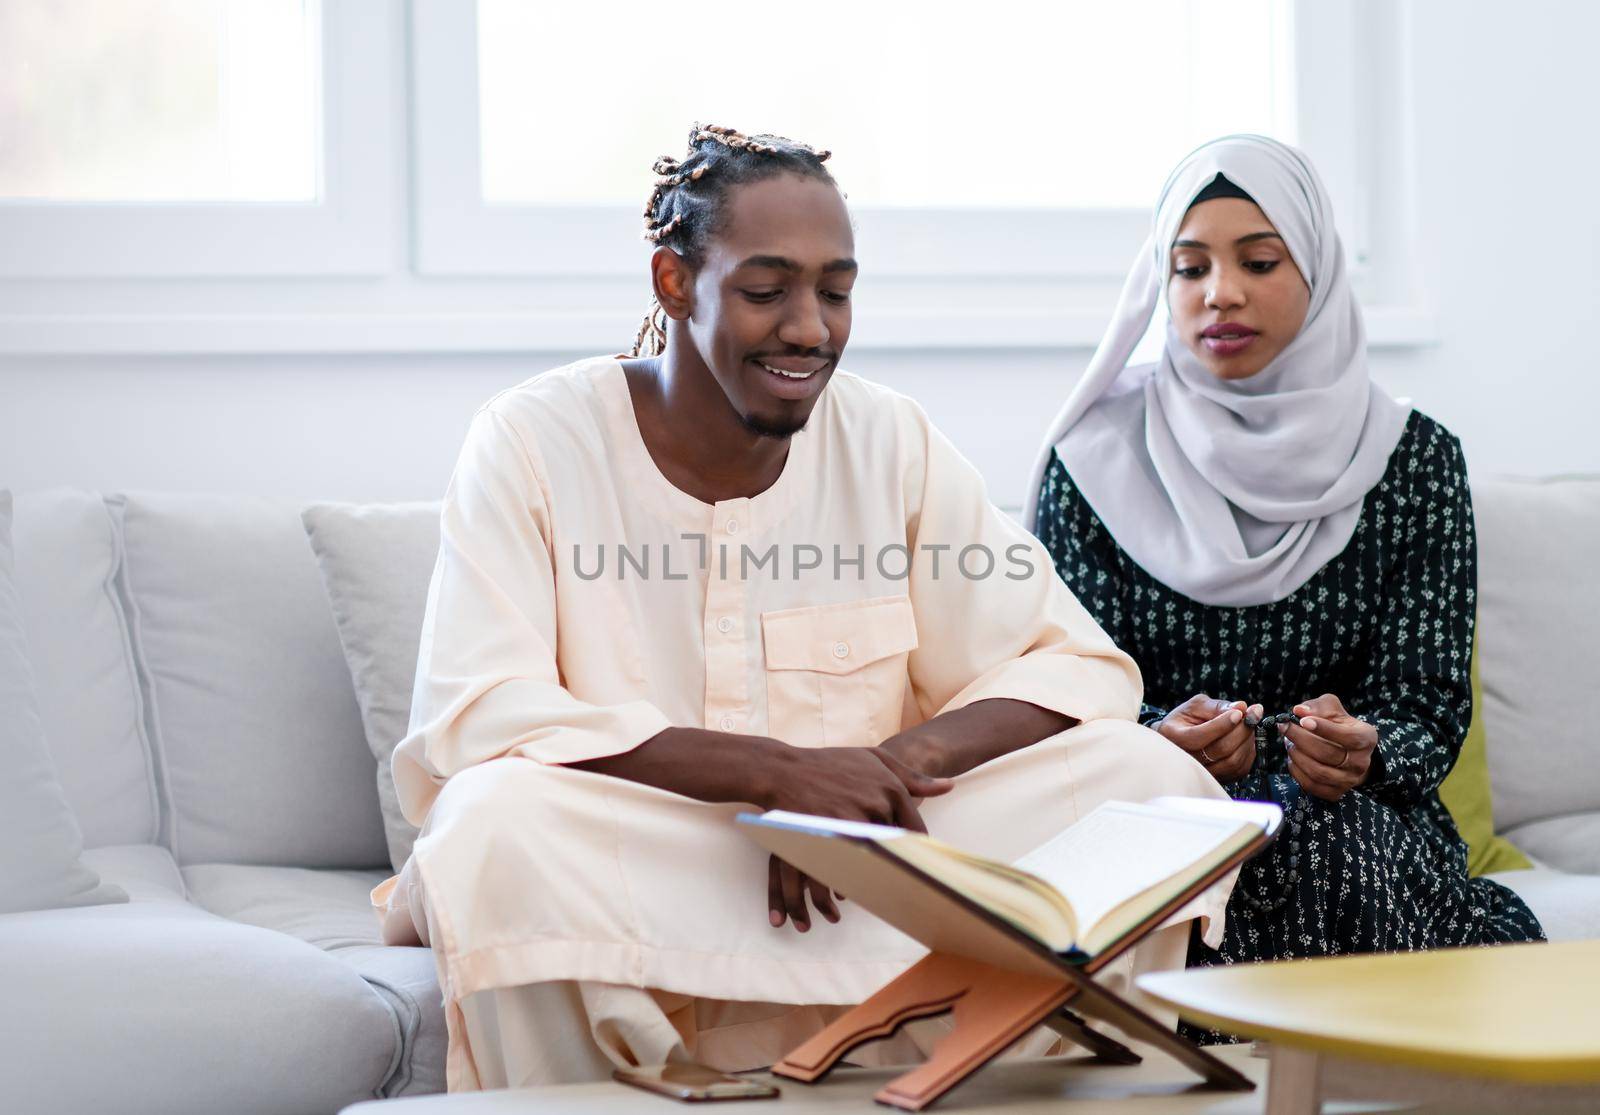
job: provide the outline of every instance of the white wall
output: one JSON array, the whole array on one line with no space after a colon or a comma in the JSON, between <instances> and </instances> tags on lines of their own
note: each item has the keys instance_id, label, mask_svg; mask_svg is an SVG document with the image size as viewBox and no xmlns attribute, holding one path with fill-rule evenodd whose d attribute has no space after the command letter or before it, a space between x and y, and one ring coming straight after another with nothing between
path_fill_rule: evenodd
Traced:
<instances>
[{"instance_id":1,"label":"white wall","mask_svg":"<svg viewBox=\"0 0 1600 1115\"><path fill-rule=\"evenodd\" d=\"M1440 340L1432 347L1375 351L1375 376L1457 430L1476 474L1600 471L1600 443L1593 417L1600 408L1600 366L1592 341L1600 298L1600 146L1593 142L1592 44L1600 38L1600 5L1531 0L1508 10L1487 0L1415 0L1413 44L1414 159L1419 201L1414 225L1423 296L1437 314ZM23 491L66 483L93 488L153 488L354 500L432 498L442 491L469 414L495 390L580 354L530 353L504 356L10 357L0 360L0 485ZM997 501L1016 504L1038 437L1089 354L1081 349L1027 351L853 352L846 366L914 395L987 476Z\"/></svg>"},{"instance_id":2,"label":"white wall","mask_svg":"<svg viewBox=\"0 0 1600 1115\"><path fill-rule=\"evenodd\" d=\"M141 488L254 493L304 499L375 500L433 498L441 494L472 411L498 389L582 354L537 354L487 357L167 357L124 360L57 358L0 364L0 485L25 490L63 483L101 489ZM991 356L981 353L880 354L865 353L847 365L920 399L943 429L983 468L993 484L1018 488L1048 416L1043 414L1082 363L1084 353Z\"/></svg>"},{"instance_id":3,"label":"white wall","mask_svg":"<svg viewBox=\"0 0 1600 1115\"><path fill-rule=\"evenodd\" d=\"M1593 44L1600 35L1600 5L1540 0L1510 6L1488 0L1418 2L1414 46L1418 253L1425 293L1436 310L1441 344L1401 356L1386 353L1374 362L1382 381L1458 431L1477 473L1600 471L1600 443L1594 418L1600 407L1600 360L1594 344L1600 309L1600 149L1596 141Z\"/></svg>"}]
</instances>

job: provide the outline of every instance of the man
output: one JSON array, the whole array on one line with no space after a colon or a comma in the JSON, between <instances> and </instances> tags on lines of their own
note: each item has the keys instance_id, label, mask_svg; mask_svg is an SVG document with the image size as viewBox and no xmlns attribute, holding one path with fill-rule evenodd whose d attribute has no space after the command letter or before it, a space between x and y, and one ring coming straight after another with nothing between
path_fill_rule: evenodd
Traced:
<instances>
[{"instance_id":1,"label":"man","mask_svg":"<svg viewBox=\"0 0 1600 1115\"><path fill-rule=\"evenodd\" d=\"M1038 542L987 502L980 477L908 399L836 370L849 334L856 266L849 213L818 152L781 138L696 127L685 160L662 159L647 213L655 303L631 358L586 360L498 394L476 416L448 492L420 654L410 733L395 752L395 778L405 812L423 828L406 870L373 892L390 940L427 940L436 951L447 1008L451 1090L599 1078L614 1065L691 1058L731 1071L766 1065L914 962L922 947L760 851L732 823L752 805L931 829L944 840L1005 860L1028 851L1104 800L1172 793L1224 797L1199 764L1132 721L1141 695L1137 671L1064 588ZM1189 927L1184 919L1155 935L1105 978L1124 983L1134 969L1182 965ZM1226 887L1186 908L1219 932ZM832 925L813 933L813 911Z\"/></svg>"}]
</instances>

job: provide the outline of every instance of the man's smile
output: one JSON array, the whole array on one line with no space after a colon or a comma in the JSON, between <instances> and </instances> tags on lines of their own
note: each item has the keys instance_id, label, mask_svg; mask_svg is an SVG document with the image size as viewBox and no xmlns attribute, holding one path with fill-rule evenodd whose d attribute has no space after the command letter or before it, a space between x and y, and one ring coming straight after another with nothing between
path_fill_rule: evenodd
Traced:
<instances>
[{"instance_id":1,"label":"man's smile","mask_svg":"<svg viewBox=\"0 0 1600 1115\"><path fill-rule=\"evenodd\" d=\"M791 402L808 399L817 394L827 381L828 371L833 365L833 359L820 359L816 357L785 356L781 357L750 357L749 362L761 370L763 387L773 396Z\"/></svg>"},{"instance_id":2,"label":"man's smile","mask_svg":"<svg viewBox=\"0 0 1600 1115\"><path fill-rule=\"evenodd\" d=\"M777 375L795 379L805 379L827 367L831 360L812 357L785 356L787 357L756 357L752 359L764 369Z\"/></svg>"}]
</instances>

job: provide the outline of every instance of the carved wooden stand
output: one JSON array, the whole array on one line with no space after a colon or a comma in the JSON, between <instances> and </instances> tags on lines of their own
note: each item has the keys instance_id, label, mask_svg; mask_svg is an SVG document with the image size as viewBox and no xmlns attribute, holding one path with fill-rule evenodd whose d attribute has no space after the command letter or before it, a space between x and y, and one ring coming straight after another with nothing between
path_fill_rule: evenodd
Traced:
<instances>
[{"instance_id":1,"label":"carved wooden stand","mask_svg":"<svg viewBox=\"0 0 1600 1115\"><path fill-rule=\"evenodd\" d=\"M869 911L930 947L926 957L778 1062L772 1072L805 1083L816 1082L857 1045L888 1036L907 1022L949 1012L955 1024L923 1065L894 1080L876 1094L878 1102L907 1110L921 1111L1039 1024L1045 1025L1107 1063L1137 1064L1137 1053L1090 1027L1080 1015L1116 1026L1131 1039L1159 1048L1218 1088L1248 1091L1254 1087L1248 1078L1185 1039L1094 979L1094 975L1271 840L1274 830L1268 830L1146 916L1142 923L1083 964L1056 954L1012 924L903 861L871 838L818 832L790 823L743 817L758 843L814 878L854 898Z\"/></svg>"},{"instance_id":2,"label":"carved wooden stand","mask_svg":"<svg viewBox=\"0 0 1600 1115\"><path fill-rule=\"evenodd\" d=\"M879 1103L920 1112L1041 1023L1108 1063L1135 1064L1140 1057L1127 1046L1090 1028L1081 1017L1064 1008L1069 1001L1081 997L1087 1010L1121 1027L1127 1034L1160 1047L1218 1087L1249 1091L1251 1082L1230 1067L1181 1038L1130 1003L1094 983L1090 976L1065 968L1059 978L1016 972L954 954L934 952L789 1054L771 1070L776 1074L810 1084L822 1078L850 1051L865 1042L889 1036L907 1022L950 1012L955 1026L922 1065L888 1083L874 1097Z\"/></svg>"}]
</instances>

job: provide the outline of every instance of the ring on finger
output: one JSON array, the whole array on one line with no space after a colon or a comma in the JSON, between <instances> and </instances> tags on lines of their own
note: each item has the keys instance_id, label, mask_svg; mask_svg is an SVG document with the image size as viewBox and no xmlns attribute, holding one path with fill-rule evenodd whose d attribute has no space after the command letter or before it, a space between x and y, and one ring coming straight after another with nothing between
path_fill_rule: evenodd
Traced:
<instances>
[{"instance_id":1,"label":"ring on finger","mask_svg":"<svg viewBox=\"0 0 1600 1115\"><path fill-rule=\"evenodd\" d=\"M1344 769L1348 762L1350 751L1347 749L1342 749L1340 763L1335 766L1334 769Z\"/></svg>"},{"instance_id":2,"label":"ring on finger","mask_svg":"<svg viewBox=\"0 0 1600 1115\"><path fill-rule=\"evenodd\" d=\"M1200 753L1202 759L1209 763L1216 763L1215 759L1209 756L1208 751L1208 745L1207 747L1203 747Z\"/></svg>"}]
</instances>

